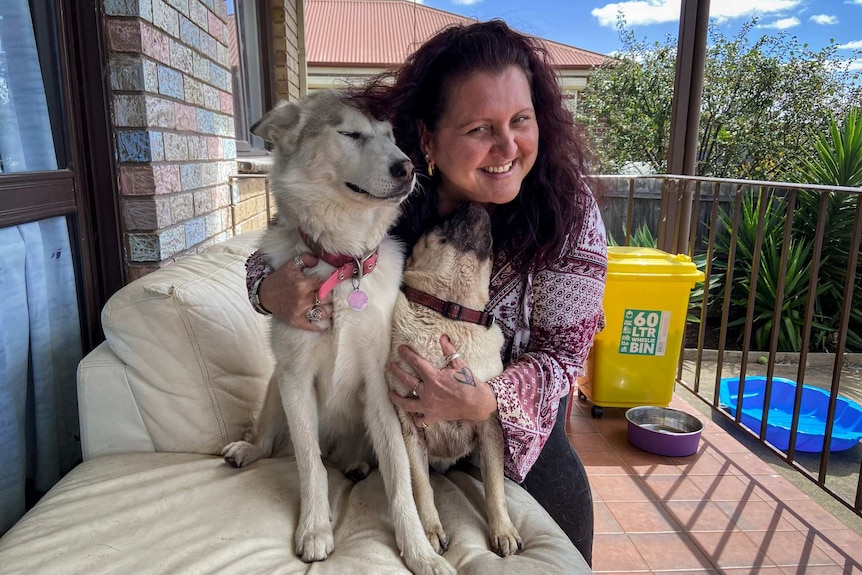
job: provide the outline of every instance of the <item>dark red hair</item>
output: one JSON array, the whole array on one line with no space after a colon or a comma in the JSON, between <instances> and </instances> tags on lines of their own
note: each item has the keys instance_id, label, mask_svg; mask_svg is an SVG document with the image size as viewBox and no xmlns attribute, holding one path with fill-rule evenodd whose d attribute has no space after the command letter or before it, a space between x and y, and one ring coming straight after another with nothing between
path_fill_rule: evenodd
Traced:
<instances>
[{"instance_id":1,"label":"dark red hair","mask_svg":"<svg viewBox=\"0 0 862 575\"><path fill-rule=\"evenodd\" d=\"M419 47L398 70L377 77L355 95L378 117L389 120L393 125L396 141L418 168L427 168L420 143L420 121L429 131L434 131L448 104L446 100L452 85L475 72L500 72L513 65L524 71L529 82L539 130L539 147L535 165L525 179L518 197L507 204L495 206L492 218L492 231L495 247L517 258L512 263L525 270L535 261L539 266L550 263L557 256L568 234L578 235L588 204L585 200L591 192L586 184L586 151L578 134L570 110L566 107L547 51L538 40L512 30L500 20L446 28ZM423 191L412 196L394 233L412 245L435 218L437 205L436 178L423 182Z\"/></svg>"}]
</instances>

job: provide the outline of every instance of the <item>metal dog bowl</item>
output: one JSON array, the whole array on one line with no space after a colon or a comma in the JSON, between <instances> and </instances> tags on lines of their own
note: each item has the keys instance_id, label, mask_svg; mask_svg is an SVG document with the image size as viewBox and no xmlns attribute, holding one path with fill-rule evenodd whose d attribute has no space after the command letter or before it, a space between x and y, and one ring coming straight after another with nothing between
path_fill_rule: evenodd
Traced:
<instances>
[{"instance_id":1,"label":"metal dog bowl","mask_svg":"<svg viewBox=\"0 0 862 575\"><path fill-rule=\"evenodd\" d=\"M696 452L704 425L700 419L685 412L673 408L650 406L640 406L627 410L628 432L629 441L638 448L660 455L675 457L687 456Z\"/></svg>"}]
</instances>

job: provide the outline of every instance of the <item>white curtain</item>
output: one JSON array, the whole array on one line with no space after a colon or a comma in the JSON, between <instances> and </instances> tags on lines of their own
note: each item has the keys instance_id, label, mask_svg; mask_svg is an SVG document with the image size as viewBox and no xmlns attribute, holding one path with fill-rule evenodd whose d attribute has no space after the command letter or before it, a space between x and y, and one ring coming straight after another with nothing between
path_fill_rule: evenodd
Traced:
<instances>
[{"instance_id":1,"label":"white curtain","mask_svg":"<svg viewBox=\"0 0 862 575\"><path fill-rule=\"evenodd\" d=\"M0 444L4 448L3 462L0 466L0 535L23 514L25 506L25 486L29 480L35 492L45 492L80 459L75 378L76 366L82 355L76 286L71 246L66 217L54 218L0 229ZM3 173L57 169L53 139L28 0L0 0L0 156Z\"/></svg>"}]
</instances>

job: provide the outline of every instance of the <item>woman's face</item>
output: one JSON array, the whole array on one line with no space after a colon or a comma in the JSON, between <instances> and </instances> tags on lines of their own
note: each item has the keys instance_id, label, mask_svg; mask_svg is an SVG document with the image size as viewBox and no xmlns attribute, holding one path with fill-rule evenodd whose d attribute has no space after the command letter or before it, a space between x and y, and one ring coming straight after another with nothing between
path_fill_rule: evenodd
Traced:
<instances>
[{"instance_id":1,"label":"woman's face","mask_svg":"<svg viewBox=\"0 0 862 575\"><path fill-rule=\"evenodd\" d=\"M532 101L530 85L525 74L519 67L511 66L500 72L479 72L473 73L451 87L447 99L447 106L434 132L422 129L422 143L424 151L436 165L441 181L438 191L440 202L439 208L442 213L450 211L463 201L487 204L504 204L513 200L520 191L523 180L535 163L538 148L539 132Z\"/></svg>"}]
</instances>

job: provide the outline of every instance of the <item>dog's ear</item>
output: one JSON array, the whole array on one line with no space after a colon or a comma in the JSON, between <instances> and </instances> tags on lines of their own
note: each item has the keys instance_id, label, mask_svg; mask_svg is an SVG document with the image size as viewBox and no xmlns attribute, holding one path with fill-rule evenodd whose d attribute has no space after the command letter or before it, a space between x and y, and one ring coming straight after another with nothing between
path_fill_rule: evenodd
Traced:
<instances>
[{"instance_id":1,"label":"dog's ear","mask_svg":"<svg viewBox=\"0 0 862 575\"><path fill-rule=\"evenodd\" d=\"M301 115L299 105L293 102L282 102L251 127L251 133L273 143L279 142L284 134L293 128L299 123Z\"/></svg>"}]
</instances>

